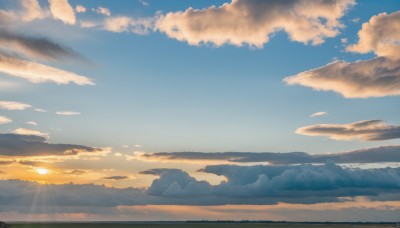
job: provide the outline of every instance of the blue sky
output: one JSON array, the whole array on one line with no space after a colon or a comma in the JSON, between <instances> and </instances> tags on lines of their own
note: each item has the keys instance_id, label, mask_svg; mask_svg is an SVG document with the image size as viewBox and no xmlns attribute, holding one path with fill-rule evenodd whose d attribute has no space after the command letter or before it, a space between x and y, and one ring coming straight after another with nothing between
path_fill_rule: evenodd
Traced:
<instances>
[{"instance_id":1,"label":"blue sky","mask_svg":"<svg viewBox=\"0 0 400 228\"><path fill-rule=\"evenodd\" d=\"M13 122L0 124L0 133L7 134L45 136L46 143L82 145L94 148L107 148L108 154L90 161L85 156L51 165L55 161L40 157L18 157L18 159L45 162L46 168L58 174L48 180L30 175L24 177L23 170L35 170L38 166L21 167L12 164L3 179L39 180L62 184L69 178L60 174L78 169L93 173L81 179L77 178L78 183L106 184L115 187L148 187L155 177L139 174L146 169L161 168L177 168L216 184L219 179L215 175L193 173L209 163L177 163L159 160L151 162L141 160L133 153L184 152L304 152L311 154L335 153L386 146L396 146L400 144L399 125L399 75L394 66L390 69L395 78L392 87L362 83L374 75L362 75L359 82L356 75L343 75L358 82L334 86L342 81L329 74L318 75L328 83L329 91L316 91L322 84L300 77L302 72L320 73L312 69L320 68L324 72L329 72L325 65L342 60L354 65L361 60L372 66L371 59L383 57L387 61L397 61L397 55L385 52L398 47L399 36L390 37L389 47L378 45L386 45L385 36L364 53L363 38L358 35L374 16L386 12L385 18L396 28L398 7L398 1L344 1L339 15L322 9L317 21L313 21L311 10L299 14L311 15L307 22L321 24L321 37L312 36L313 28L305 27L303 31L293 22L278 26L275 32L264 32L269 39L259 46L248 37L230 37L229 29L236 23L239 29L253 31L277 18L261 19L241 29L247 18L229 21L229 11L224 11L226 20L208 21L206 17L200 19L182 14L192 8L197 12L211 13L213 4L219 9L237 4L248 4L241 1L145 1L145 5L138 1L62 1L72 14L65 15L53 9L48 1L39 1L41 13L28 20L14 15L30 15L27 9L34 9L35 0L10 1L1 0L1 31L8 34L44 39L60 45L62 49L75 51L71 57L47 60L29 56L29 52L15 48L9 40L1 41L1 56L5 53L90 78L96 85L58 84L50 81L37 83L22 78L14 77L0 66L0 101L11 101L29 104L32 108L17 110L2 107L0 114ZM177 28L184 38L174 38L158 22L172 23L173 19L166 17L174 14L180 20L193 26ZM117 30L106 26L106 21L122 17L131 19L128 29ZM113 176L129 176L129 181L113 182L106 178L98 178L110 170ZM371 120L383 120L377 124L373 121L370 129L358 128L351 123ZM269 10L269 3L252 1L249 5L261 5L260 17ZM294 76L299 81L289 86L284 78ZM109 15L94 12L99 6L109 10ZM220 45L217 38L206 38L218 34L226 40ZM345 48L360 43L357 50L352 52ZM55 112L74 112L76 115L60 115ZM322 116L310 117L315 112L326 112ZM242 45L235 44L233 40L243 38ZM77 5L85 8L86 12L78 12ZM192 45L199 36L202 40L198 45ZM214 32L208 32L207 28L215 26ZM274 4L296 4L301 1ZM348 91L357 87L360 93ZM374 38L373 29L367 35ZM9 155L0 158L8 161ZM23 2L30 6L24 9ZM27 124L28 120L38 125ZM336 23L332 27L326 22ZM143 30L141 26L150 26ZM336 130L342 127L348 130Z\"/></svg>"}]
</instances>

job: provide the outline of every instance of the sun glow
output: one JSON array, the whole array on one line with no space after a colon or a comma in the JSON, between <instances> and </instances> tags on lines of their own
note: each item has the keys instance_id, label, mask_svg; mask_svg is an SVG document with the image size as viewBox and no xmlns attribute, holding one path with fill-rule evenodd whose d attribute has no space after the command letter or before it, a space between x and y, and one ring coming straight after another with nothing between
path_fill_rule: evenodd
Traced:
<instances>
[{"instance_id":1,"label":"sun glow","mask_svg":"<svg viewBox=\"0 0 400 228\"><path fill-rule=\"evenodd\" d=\"M49 170L44 168L40 168L36 169L36 172L41 175L47 175L49 172Z\"/></svg>"}]
</instances>

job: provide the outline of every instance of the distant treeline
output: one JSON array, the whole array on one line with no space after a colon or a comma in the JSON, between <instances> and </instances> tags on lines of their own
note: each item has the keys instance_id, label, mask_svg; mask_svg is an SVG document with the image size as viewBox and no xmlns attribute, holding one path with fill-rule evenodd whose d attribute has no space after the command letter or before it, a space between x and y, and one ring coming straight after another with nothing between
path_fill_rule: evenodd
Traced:
<instances>
[{"instance_id":1,"label":"distant treeline","mask_svg":"<svg viewBox=\"0 0 400 228\"><path fill-rule=\"evenodd\" d=\"M185 221L185 223L264 223L269 224L267 223L280 224L325 224L329 225L340 224L344 224L344 225L348 224L352 225L363 224L367 225L369 224L374 225L372 224L387 225L391 225L400 224L400 220L399 222L306 222L300 222L280 221L260 220L209 220L187 220L189 221Z\"/></svg>"}]
</instances>

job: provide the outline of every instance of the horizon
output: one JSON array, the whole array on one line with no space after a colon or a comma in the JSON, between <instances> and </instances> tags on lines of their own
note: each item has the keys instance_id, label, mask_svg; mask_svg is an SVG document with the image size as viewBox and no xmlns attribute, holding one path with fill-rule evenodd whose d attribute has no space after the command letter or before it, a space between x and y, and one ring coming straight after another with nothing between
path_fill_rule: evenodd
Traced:
<instances>
[{"instance_id":1,"label":"horizon","mask_svg":"<svg viewBox=\"0 0 400 228\"><path fill-rule=\"evenodd\" d=\"M398 1L348 0L269 0L164 1L146 0L118 1L96 0L0 0L0 220L40 222L149 221L244 221L331 222L398 223L400 211L400 122L399 114L400 76L400 9Z\"/></svg>"}]
</instances>

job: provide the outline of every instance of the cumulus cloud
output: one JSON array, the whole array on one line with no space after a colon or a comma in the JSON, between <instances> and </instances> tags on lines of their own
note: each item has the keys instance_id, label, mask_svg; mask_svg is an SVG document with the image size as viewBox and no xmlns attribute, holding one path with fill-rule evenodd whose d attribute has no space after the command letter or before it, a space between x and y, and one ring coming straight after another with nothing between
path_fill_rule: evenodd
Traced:
<instances>
[{"instance_id":1,"label":"cumulus cloud","mask_svg":"<svg viewBox=\"0 0 400 228\"><path fill-rule=\"evenodd\" d=\"M59 111L55 113L58 115L71 116L75 115L79 115L82 113L71 111Z\"/></svg>"},{"instance_id":2,"label":"cumulus cloud","mask_svg":"<svg viewBox=\"0 0 400 228\"><path fill-rule=\"evenodd\" d=\"M385 124L380 120L367 120L346 124L321 124L308 126L297 129L295 133L299 134L313 136L325 136L335 140L351 140L358 139L364 141L376 141L394 139L400 138L400 126L389 125Z\"/></svg>"},{"instance_id":3,"label":"cumulus cloud","mask_svg":"<svg viewBox=\"0 0 400 228\"><path fill-rule=\"evenodd\" d=\"M76 20L74 10L67 0L49 0L50 12L54 19L59 20L66 24L71 24L71 25L76 23Z\"/></svg>"},{"instance_id":4,"label":"cumulus cloud","mask_svg":"<svg viewBox=\"0 0 400 228\"><path fill-rule=\"evenodd\" d=\"M319 68L306 71L284 79L287 84L294 85L296 84L310 87L316 90L333 91L338 93L347 98L358 98L379 97L400 95L400 69L398 61L400 57L400 32L395 29L400 25L400 11L391 14L383 13L371 18L369 22L364 23L358 34L359 38L358 43L348 46L347 51L362 53L374 52L378 57L368 60L358 61L351 63L343 61L335 61Z\"/></svg>"},{"instance_id":5,"label":"cumulus cloud","mask_svg":"<svg viewBox=\"0 0 400 228\"><path fill-rule=\"evenodd\" d=\"M97 14L101 14L105 16L111 16L111 13L109 9L105 7L96 7L98 8L94 8L91 10L97 13Z\"/></svg>"},{"instance_id":6,"label":"cumulus cloud","mask_svg":"<svg viewBox=\"0 0 400 228\"><path fill-rule=\"evenodd\" d=\"M204 163L204 161L221 161L238 163L261 162L267 162L273 164L291 164L314 163L324 163L329 160L342 164L347 163L372 163L395 162L400 162L400 146L382 146L380 147L363 149L338 153L320 154L314 155L303 152L290 152L286 153L268 152L169 152L147 153L136 153L136 159L141 160L146 160L167 162L168 161L177 162L175 161L191 162L198 161Z\"/></svg>"},{"instance_id":7,"label":"cumulus cloud","mask_svg":"<svg viewBox=\"0 0 400 228\"><path fill-rule=\"evenodd\" d=\"M76 5L75 10L77 13L82 13L86 12L87 9L85 9L87 8L81 5Z\"/></svg>"},{"instance_id":8,"label":"cumulus cloud","mask_svg":"<svg viewBox=\"0 0 400 228\"><path fill-rule=\"evenodd\" d=\"M151 186L147 189L147 193L151 195L159 196L176 197L180 197L201 196L210 194L211 186L208 182L204 181L198 181L185 172L181 170L175 169L153 169L151 170L144 171L140 174L148 174L160 176L160 178L154 180Z\"/></svg>"},{"instance_id":9,"label":"cumulus cloud","mask_svg":"<svg viewBox=\"0 0 400 228\"><path fill-rule=\"evenodd\" d=\"M183 12L174 12L168 13L160 17L156 23L156 28L160 31L166 33L169 37L174 38L180 41L185 41L192 45L198 45L202 43L210 43L216 46L220 46L224 44L230 44L238 46L245 44L254 47L260 48L269 41L270 36L280 31L285 31L291 40L306 44L309 43L315 45L323 43L326 38L335 37L343 26L339 20L351 6L355 4L354 0L336 1L338 0L326 1L300 1L296 0L284 1L277 0L271 1L249 0L235 0L218 7L212 6L206 9L199 10L190 8Z\"/></svg>"},{"instance_id":10,"label":"cumulus cloud","mask_svg":"<svg viewBox=\"0 0 400 228\"><path fill-rule=\"evenodd\" d=\"M24 110L32 107L31 106L31 105L14 101L0 101L0 109L11 110Z\"/></svg>"},{"instance_id":11,"label":"cumulus cloud","mask_svg":"<svg viewBox=\"0 0 400 228\"><path fill-rule=\"evenodd\" d=\"M26 60L20 59L11 55L6 54L0 52L0 72L1 72L17 77L26 79L33 83L53 82L57 84L63 84L74 83L80 85L94 85L93 81L87 77L46 65Z\"/></svg>"},{"instance_id":12,"label":"cumulus cloud","mask_svg":"<svg viewBox=\"0 0 400 228\"><path fill-rule=\"evenodd\" d=\"M86 184L81 185L73 184L50 184L42 185L38 183L15 180L0 180L0 212L15 211L26 213L46 212L56 206L60 211L77 213L88 210L93 213L92 208L107 208L116 207L120 210L125 206L150 205L244 205L265 205L287 203L313 204L324 202L342 202L344 197L350 200L361 196L367 201L394 201L400 199L400 170L391 168L362 170L342 168L332 163L328 163L324 165L273 166L235 166L221 165L205 167L202 171L212 174L224 176L227 180L213 186L204 181L198 181L182 170L170 169L151 170L142 172L158 176L147 189L141 188L128 188L118 189L102 185ZM36 211L31 210L32 202L37 198L41 199L34 204Z\"/></svg>"},{"instance_id":13,"label":"cumulus cloud","mask_svg":"<svg viewBox=\"0 0 400 228\"><path fill-rule=\"evenodd\" d=\"M0 116L0 124L12 123L11 122L13 121L9 118L4 116Z\"/></svg>"},{"instance_id":14,"label":"cumulus cloud","mask_svg":"<svg viewBox=\"0 0 400 228\"><path fill-rule=\"evenodd\" d=\"M32 135L32 131L20 129L18 134L0 134L0 156L44 156L57 155L62 156L73 155L77 155L81 153L99 153L103 151L102 149L78 145L68 144L53 144L47 143L45 137L36 135Z\"/></svg>"},{"instance_id":15,"label":"cumulus cloud","mask_svg":"<svg viewBox=\"0 0 400 228\"><path fill-rule=\"evenodd\" d=\"M358 43L351 45L347 47L347 51L362 53L374 52L378 56L386 57L392 59L396 60L400 59L400 31L396 28L399 28L400 24L400 10L391 14L383 13L377 15L372 17L369 21L363 24L361 29L358 33L359 39Z\"/></svg>"},{"instance_id":16,"label":"cumulus cloud","mask_svg":"<svg viewBox=\"0 0 400 228\"><path fill-rule=\"evenodd\" d=\"M153 30L154 24L154 18L134 18L123 16L116 16L118 17L114 17L106 18L104 21L103 29L113 32L129 32L134 33L139 35L143 35L147 34L151 31Z\"/></svg>"},{"instance_id":17,"label":"cumulus cloud","mask_svg":"<svg viewBox=\"0 0 400 228\"><path fill-rule=\"evenodd\" d=\"M310 115L311 118L321 116L327 115L327 113L325 112L317 112Z\"/></svg>"}]
</instances>

